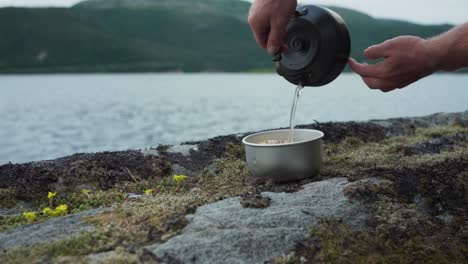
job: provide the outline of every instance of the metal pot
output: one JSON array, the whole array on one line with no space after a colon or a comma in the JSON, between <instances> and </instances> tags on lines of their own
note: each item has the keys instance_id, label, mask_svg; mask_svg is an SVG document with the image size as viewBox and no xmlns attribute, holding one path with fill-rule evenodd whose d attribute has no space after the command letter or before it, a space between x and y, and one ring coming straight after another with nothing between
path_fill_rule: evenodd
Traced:
<instances>
[{"instance_id":1,"label":"metal pot","mask_svg":"<svg viewBox=\"0 0 468 264\"><path fill-rule=\"evenodd\" d=\"M258 133L245 137L242 141L245 147L247 164L253 176L265 179L270 179L276 182L284 182L304 179L312 177L316 175L320 172L322 161L322 139L324 135L321 131L305 129L294 129L294 142L286 144L277 144L269 145L261 143L270 140L274 140L287 141L290 134L290 129Z\"/></svg>"}]
</instances>

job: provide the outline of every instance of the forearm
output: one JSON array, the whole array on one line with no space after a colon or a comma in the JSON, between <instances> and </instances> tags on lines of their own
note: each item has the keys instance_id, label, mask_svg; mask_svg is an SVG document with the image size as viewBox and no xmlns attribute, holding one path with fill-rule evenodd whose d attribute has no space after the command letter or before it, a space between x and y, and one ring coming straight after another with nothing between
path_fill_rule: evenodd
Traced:
<instances>
[{"instance_id":1,"label":"forearm","mask_svg":"<svg viewBox=\"0 0 468 264\"><path fill-rule=\"evenodd\" d=\"M431 56L434 56L434 71L453 71L464 67L468 67L468 23L456 27L449 31L439 36L427 40L427 44L432 53Z\"/></svg>"}]
</instances>

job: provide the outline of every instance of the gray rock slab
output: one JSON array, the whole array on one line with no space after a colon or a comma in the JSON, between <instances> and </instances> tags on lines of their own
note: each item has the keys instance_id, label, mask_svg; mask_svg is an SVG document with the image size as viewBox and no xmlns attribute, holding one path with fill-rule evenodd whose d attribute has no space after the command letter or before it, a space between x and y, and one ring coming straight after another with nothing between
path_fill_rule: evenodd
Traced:
<instances>
[{"instance_id":1,"label":"gray rock slab","mask_svg":"<svg viewBox=\"0 0 468 264\"><path fill-rule=\"evenodd\" d=\"M45 243L70 238L77 235L83 231L91 231L96 230L94 226L88 223L82 221L82 218L95 215L109 209L95 209L63 217L55 218L43 223L35 224L31 224L19 227L0 234L0 251L7 250L17 247L27 247L42 243Z\"/></svg>"},{"instance_id":2,"label":"gray rock slab","mask_svg":"<svg viewBox=\"0 0 468 264\"><path fill-rule=\"evenodd\" d=\"M167 151L169 153L179 153L185 156L189 156L192 151L198 151L198 145L173 145L175 146L171 146Z\"/></svg>"},{"instance_id":3,"label":"gray rock slab","mask_svg":"<svg viewBox=\"0 0 468 264\"><path fill-rule=\"evenodd\" d=\"M182 166L178 164L175 163L171 165L172 173L172 174L177 175L181 174L186 175L191 175L195 173L195 172Z\"/></svg>"},{"instance_id":4,"label":"gray rock slab","mask_svg":"<svg viewBox=\"0 0 468 264\"><path fill-rule=\"evenodd\" d=\"M191 152L198 151L198 145L194 144L181 144L179 145L173 145L169 147L166 151L166 152L171 153L178 153L184 156L190 156ZM140 151L145 155L156 156L156 157L160 155L159 151L157 149L151 148L149 149L145 149Z\"/></svg>"},{"instance_id":5,"label":"gray rock slab","mask_svg":"<svg viewBox=\"0 0 468 264\"><path fill-rule=\"evenodd\" d=\"M187 217L191 222L176 236L162 244L157 244L146 247L158 257L170 256L184 263L262 263L266 260L286 252L292 248L295 243L308 237L308 230L322 219L332 218L341 220L355 228L364 227L368 214L363 204L349 201L344 195L342 191L349 184L346 178L336 178L328 180L305 185L303 189L294 193L261 193L272 199L269 207L261 209L245 208L241 206L239 197L224 200L198 208L195 214Z\"/></svg>"},{"instance_id":6,"label":"gray rock slab","mask_svg":"<svg viewBox=\"0 0 468 264\"><path fill-rule=\"evenodd\" d=\"M144 149L140 151L144 154L142 155L149 156L153 156L158 157L160 155L158 150L153 148L149 148L151 149Z\"/></svg>"}]
</instances>

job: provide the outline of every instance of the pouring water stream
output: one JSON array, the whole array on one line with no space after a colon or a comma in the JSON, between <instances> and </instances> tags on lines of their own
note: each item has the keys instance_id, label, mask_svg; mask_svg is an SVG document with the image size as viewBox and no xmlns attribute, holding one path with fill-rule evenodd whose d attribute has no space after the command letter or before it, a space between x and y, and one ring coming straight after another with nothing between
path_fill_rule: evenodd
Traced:
<instances>
[{"instance_id":1,"label":"pouring water stream","mask_svg":"<svg viewBox=\"0 0 468 264\"><path fill-rule=\"evenodd\" d=\"M301 84L299 84L296 89L294 95L294 97L291 111L290 116L290 123L289 121L290 131L288 137L288 142L293 143L294 141L294 136L295 120L295 116L299 100L301 96L304 86Z\"/></svg>"}]
</instances>

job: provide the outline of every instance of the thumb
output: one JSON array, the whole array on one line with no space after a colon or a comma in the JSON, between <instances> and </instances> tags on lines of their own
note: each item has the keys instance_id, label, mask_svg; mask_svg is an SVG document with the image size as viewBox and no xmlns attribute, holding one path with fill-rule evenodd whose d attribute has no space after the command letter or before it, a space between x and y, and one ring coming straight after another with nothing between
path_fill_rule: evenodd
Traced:
<instances>
[{"instance_id":1,"label":"thumb","mask_svg":"<svg viewBox=\"0 0 468 264\"><path fill-rule=\"evenodd\" d=\"M379 78L382 74L382 63L380 63L373 65L369 65L365 63L359 63L353 59L351 57L349 60L349 64L352 70L363 77Z\"/></svg>"}]
</instances>

